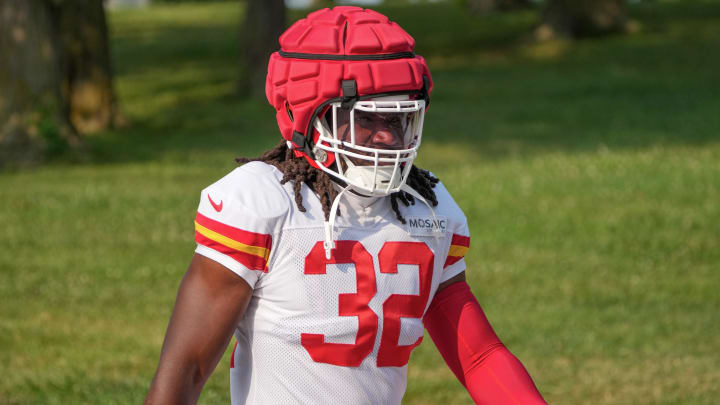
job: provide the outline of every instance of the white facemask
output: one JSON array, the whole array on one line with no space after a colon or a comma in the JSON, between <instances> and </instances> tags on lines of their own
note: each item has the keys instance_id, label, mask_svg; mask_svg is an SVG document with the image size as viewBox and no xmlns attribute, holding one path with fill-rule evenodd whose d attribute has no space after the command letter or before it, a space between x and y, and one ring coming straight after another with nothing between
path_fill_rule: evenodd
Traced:
<instances>
[{"instance_id":1,"label":"white facemask","mask_svg":"<svg viewBox=\"0 0 720 405\"><path fill-rule=\"evenodd\" d=\"M314 125L320 134L315 148L316 158L325 157L334 153L336 164L328 169L323 165L324 160L317 159L318 166L333 176L343 181L356 192L367 195L383 196L398 192L406 181L420 145L425 108L425 100L411 100L406 96L386 97L364 101L358 101L349 112L349 137L343 138L338 132L338 111L342 108L340 102L331 104L331 126L323 119L317 118ZM360 144L356 136L356 111L382 115L403 117L403 132L402 147L395 149L379 148ZM366 165L360 164L367 161Z\"/></svg>"},{"instance_id":2,"label":"white facemask","mask_svg":"<svg viewBox=\"0 0 720 405\"><path fill-rule=\"evenodd\" d=\"M318 167L346 183L346 187L336 197L331 207L329 220L324 223L325 237L324 246L328 260L335 246L334 225L340 200L350 189L362 195L384 196L401 191L405 191L429 207L434 218L434 211L429 203L406 183L421 140L425 109L425 100L412 100L406 95L401 95L356 102L349 112L349 139L343 139L338 132L338 112L341 107L340 102L331 104L332 129L324 118L317 118L313 124L320 134L314 150ZM355 131L355 111L361 111L376 114L395 114L404 119L402 147L395 149L382 149L358 144ZM335 165L328 168L324 166L329 154L335 154ZM366 161L367 165L357 164Z\"/></svg>"}]
</instances>

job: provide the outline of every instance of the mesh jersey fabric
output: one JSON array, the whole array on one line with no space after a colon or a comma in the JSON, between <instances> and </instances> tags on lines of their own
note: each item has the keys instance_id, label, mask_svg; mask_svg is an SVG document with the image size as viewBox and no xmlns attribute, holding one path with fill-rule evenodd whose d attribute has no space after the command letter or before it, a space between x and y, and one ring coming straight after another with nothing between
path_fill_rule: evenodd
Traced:
<instances>
[{"instance_id":1,"label":"mesh jersey fabric","mask_svg":"<svg viewBox=\"0 0 720 405\"><path fill-rule=\"evenodd\" d=\"M408 223L404 225L397 220L387 197L365 198L352 194L340 201L340 215L336 221L336 249L331 260L326 260L322 246L324 217L319 199L304 184L301 191L306 212L297 209L291 184L280 186L281 172L263 162L251 162L235 170L202 192L196 223L197 253L213 259L245 279L254 290L252 299L235 333L237 342L230 365L232 404L308 404L313 403L399 404L406 389L407 359L412 348L421 342L424 330L422 319L440 283L465 270L464 256L470 242L466 218L441 183L434 188L439 203L434 216L421 202L400 209ZM439 237L428 230L439 227Z\"/></svg>"}]
</instances>

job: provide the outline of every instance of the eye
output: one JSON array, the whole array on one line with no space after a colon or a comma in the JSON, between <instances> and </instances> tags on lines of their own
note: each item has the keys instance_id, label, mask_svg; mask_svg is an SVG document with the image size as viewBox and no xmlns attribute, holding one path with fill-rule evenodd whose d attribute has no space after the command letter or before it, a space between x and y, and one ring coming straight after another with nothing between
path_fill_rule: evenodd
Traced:
<instances>
[{"instance_id":1,"label":"eye","mask_svg":"<svg viewBox=\"0 0 720 405\"><path fill-rule=\"evenodd\" d=\"M388 118L386 121L387 123L388 124L392 126L400 126L401 122L400 118L398 116L394 115L389 117Z\"/></svg>"}]
</instances>

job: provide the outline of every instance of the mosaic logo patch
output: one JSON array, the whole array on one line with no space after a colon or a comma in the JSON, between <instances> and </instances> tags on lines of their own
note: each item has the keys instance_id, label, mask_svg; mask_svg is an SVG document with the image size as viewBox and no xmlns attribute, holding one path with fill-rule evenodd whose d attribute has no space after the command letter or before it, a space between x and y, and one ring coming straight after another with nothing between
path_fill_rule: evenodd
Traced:
<instances>
[{"instance_id":1,"label":"mosaic logo patch","mask_svg":"<svg viewBox=\"0 0 720 405\"><path fill-rule=\"evenodd\" d=\"M406 218L406 227L409 234L413 236L431 236L433 233L438 231L443 233L447 232L448 224L447 216L437 216L437 218L432 217L410 216Z\"/></svg>"}]
</instances>

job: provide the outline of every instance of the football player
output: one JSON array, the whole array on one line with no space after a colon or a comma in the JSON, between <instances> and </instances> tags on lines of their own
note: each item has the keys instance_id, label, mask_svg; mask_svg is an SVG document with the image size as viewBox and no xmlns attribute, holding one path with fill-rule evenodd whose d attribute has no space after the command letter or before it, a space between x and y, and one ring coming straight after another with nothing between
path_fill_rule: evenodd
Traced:
<instances>
[{"instance_id":1,"label":"football player","mask_svg":"<svg viewBox=\"0 0 720 405\"><path fill-rule=\"evenodd\" d=\"M399 404L405 391L408 359L427 329L444 359L477 404L545 404L524 367L497 338L465 280L465 258L470 239L466 218L443 185L430 173L414 166L433 83L424 58L414 54L414 39L381 13L355 7L337 7L318 11L295 23L280 38L281 50L270 56L265 95L274 109L283 141L257 159L237 159L245 164L202 191L195 223L197 249L180 287L162 350L159 366L145 403L159 404L194 403L234 333L236 342L230 362L232 404Z\"/></svg>"}]
</instances>

